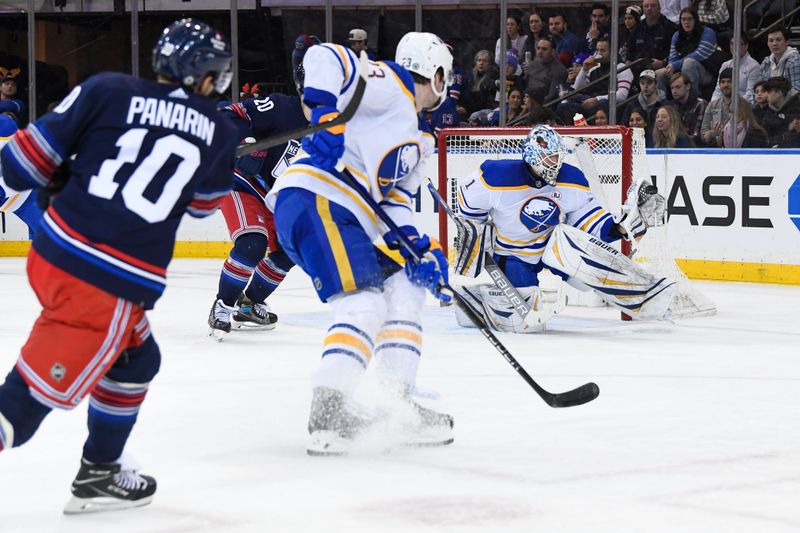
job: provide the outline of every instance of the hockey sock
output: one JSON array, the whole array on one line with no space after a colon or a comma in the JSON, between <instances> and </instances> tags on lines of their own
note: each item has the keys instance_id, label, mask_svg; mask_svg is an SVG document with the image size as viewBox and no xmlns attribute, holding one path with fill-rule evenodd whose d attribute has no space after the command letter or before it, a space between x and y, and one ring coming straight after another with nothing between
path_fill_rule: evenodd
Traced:
<instances>
[{"instance_id":1,"label":"hockey sock","mask_svg":"<svg viewBox=\"0 0 800 533\"><path fill-rule=\"evenodd\" d=\"M32 437L45 417L52 410L35 400L30 394L27 384L15 368L8 375L4 384L0 385L0 452L4 449L22 445Z\"/></svg>"},{"instance_id":2,"label":"hockey sock","mask_svg":"<svg viewBox=\"0 0 800 533\"><path fill-rule=\"evenodd\" d=\"M160 364L160 353L157 345L152 337L148 337L141 346L125 351L110 370L98 383L92 392L89 403L88 420L89 435L83 449L83 458L94 463L106 463L115 461L121 456L130 433L136 421L140 407L143 402L151 380L158 371Z\"/></svg>"},{"instance_id":3,"label":"hockey sock","mask_svg":"<svg viewBox=\"0 0 800 533\"><path fill-rule=\"evenodd\" d=\"M282 250L279 250L274 252L270 252L268 256L258 263L250 284L246 290L246 295L252 302L261 303L265 301L268 296L274 292L285 277L288 271L294 264Z\"/></svg>"},{"instance_id":4,"label":"hockey sock","mask_svg":"<svg viewBox=\"0 0 800 533\"><path fill-rule=\"evenodd\" d=\"M267 237L259 233L247 233L238 237L228 259L224 263L220 277L217 298L222 300L227 306L234 306L238 297L242 294L256 266L265 256L267 249Z\"/></svg>"}]
</instances>

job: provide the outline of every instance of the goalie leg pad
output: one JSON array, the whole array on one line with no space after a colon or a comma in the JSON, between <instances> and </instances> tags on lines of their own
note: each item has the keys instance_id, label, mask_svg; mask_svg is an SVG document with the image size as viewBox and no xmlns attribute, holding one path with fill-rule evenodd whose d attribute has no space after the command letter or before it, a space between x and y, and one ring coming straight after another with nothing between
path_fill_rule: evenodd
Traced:
<instances>
[{"instance_id":1,"label":"goalie leg pad","mask_svg":"<svg viewBox=\"0 0 800 533\"><path fill-rule=\"evenodd\" d=\"M538 333L546 330L545 322L561 309L553 311L555 307L543 301L542 292L538 287L523 287L517 289L531 308L530 312L536 314L536 320L527 321L520 315L515 306L508 298L503 291L493 284L486 283L459 288L459 293L464 296L492 329L503 332L524 333ZM476 327L457 306L456 311L456 317L459 324L464 327Z\"/></svg>"},{"instance_id":2,"label":"goalie leg pad","mask_svg":"<svg viewBox=\"0 0 800 533\"><path fill-rule=\"evenodd\" d=\"M636 319L656 319L664 317L677 290L677 284L671 280L654 276L620 252L598 238L565 224L560 224L552 233L544 252L543 261L546 265L568 276L570 282L577 281L600 293L605 300Z\"/></svg>"},{"instance_id":3,"label":"goalie leg pad","mask_svg":"<svg viewBox=\"0 0 800 533\"><path fill-rule=\"evenodd\" d=\"M454 270L456 274L473 278L478 276L482 270L485 253L492 254L494 239L494 226L488 222L478 222L457 216L456 221L457 230L456 249L456 256Z\"/></svg>"}]
</instances>

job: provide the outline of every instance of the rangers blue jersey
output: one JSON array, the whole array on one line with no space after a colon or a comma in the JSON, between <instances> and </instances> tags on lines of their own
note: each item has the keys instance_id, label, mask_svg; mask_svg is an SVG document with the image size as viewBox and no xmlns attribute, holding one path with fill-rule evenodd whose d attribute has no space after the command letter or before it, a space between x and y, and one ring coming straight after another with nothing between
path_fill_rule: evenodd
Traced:
<instances>
[{"instance_id":1,"label":"rangers blue jersey","mask_svg":"<svg viewBox=\"0 0 800 533\"><path fill-rule=\"evenodd\" d=\"M303 113L300 98L277 93L273 93L262 99L251 99L228 106L221 112L234 120L239 127L247 131L247 136L258 139L302 128L309 124ZM300 148L300 139L276 146L265 151L259 151L240 158L236 161L236 168L234 189L252 193L263 199L281 173L285 170Z\"/></svg>"},{"instance_id":2,"label":"rangers blue jersey","mask_svg":"<svg viewBox=\"0 0 800 533\"><path fill-rule=\"evenodd\" d=\"M172 256L177 228L185 211L198 218L212 214L232 186L231 171L239 138L233 124L217 112L213 101L173 85L160 84L117 73L100 73L75 88L58 107L16 134L0 153L4 177L9 186L19 190L47 186L62 163L69 162L68 180L47 211L32 245L50 263L97 287L149 309L165 290L166 268Z\"/></svg>"}]
</instances>

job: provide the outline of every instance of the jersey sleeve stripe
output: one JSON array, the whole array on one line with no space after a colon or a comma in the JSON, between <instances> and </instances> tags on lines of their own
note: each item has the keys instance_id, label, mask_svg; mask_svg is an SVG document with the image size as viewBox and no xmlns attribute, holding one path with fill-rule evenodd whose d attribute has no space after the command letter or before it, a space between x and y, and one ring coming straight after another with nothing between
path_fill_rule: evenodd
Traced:
<instances>
[{"instance_id":1,"label":"jersey sleeve stripe","mask_svg":"<svg viewBox=\"0 0 800 533\"><path fill-rule=\"evenodd\" d=\"M579 227L579 225L583 223L584 220L588 217L592 215L602 208L600 206L596 206L580 217L573 225L575 227Z\"/></svg>"},{"instance_id":2,"label":"jersey sleeve stripe","mask_svg":"<svg viewBox=\"0 0 800 533\"><path fill-rule=\"evenodd\" d=\"M342 57L338 49L337 50L338 45L324 44L322 47L332 53L337 60L339 64L342 71L343 81L347 79L347 70Z\"/></svg>"},{"instance_id":3,"label":"jersey sleeve stripe","mask_svg":"<svg viewBox=\"0 0 800 533\"><path fill-rule=\"evenodd\" d=\"M606 214L599 219L595 222L595 223L591 225L587 232L590 233L594 234L595 230L599 227L600 227L608 221L613 216L609 213L604 213Z\"/></svg>"},{"instance_id":4,"label":"jersey sleeve stripe","mask_svg":"<svg viewBox=\"0 0 800 533\"><path fill-rule=\"evenodd\" d=\"M601 217L602 217L605 212L604 210L600 210L586 220L579 228L581 231L589 232L588 228L596 221Z\"/></svg>"},{"instance_id":5,"label":"jersey sleeve stripe","mask_svg":"<svg viewBox=\"0 0 800 533\"><path fill-rule=\"evenodd\" d=\"M346 52L347 56L351 69L349 76L347 76L347 81L342 90L340 94L344 94L348 90L355 80L357 76L358 70L358 65L354 54L348 49Z\"/></svg>"},{"instance_id":6,"label":"jersey sleeve stripe","mask_svg":"<svg viewBox=\"0 0 800 533\"><path fill-rule=\"evenodd\" d=\"M244 107L241 103L236 103L231 105L227 107L241 118L249 122L252 122Z\"/></svg>"}]
</instances>

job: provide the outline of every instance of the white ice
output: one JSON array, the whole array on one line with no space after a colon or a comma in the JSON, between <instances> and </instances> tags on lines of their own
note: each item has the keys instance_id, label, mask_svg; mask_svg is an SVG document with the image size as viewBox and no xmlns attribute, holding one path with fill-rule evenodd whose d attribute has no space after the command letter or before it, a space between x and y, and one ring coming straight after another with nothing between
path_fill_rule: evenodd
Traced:
<instances>
[{"instance_id":1,"label":"white ice","mask_svg":"<svg viewBox=\"0 0 800 533\"><path fill-rule=\"evenodd\" d=\"M293 271L270 301L281 322L273 332L237 332L218 344L207 337L206 316L216 290L219 260L177 260L171 265L169 288L149 318L163 354L162 368L150 390L127 449L158 479L159 489L151 506L112 513L67 517L61 515L85 440L85 404L72 412L53 412L26 446L0 453L0 529L1 533L369 531L374 532L496 531L511 532L800 532L800 336L800 287L714 282L697 283L719 306L719 315L673 323L622 323L614 310L567 310L544 335L500 335L501 340L544 388L559 392L593 380L600 385L601 396L589 405L557 410L546 406L478 332L458 328L449 310L430 301L425 311L425 346L419 386L441 394L434 406L455 415L456 443L439 449L398 449L389 454L369 453L343 458L311 458L305 452L310 373L315 369L328 316L303 272ZM1 259L0 292L3 296L0 324L0 371L10 370L40 308L26 281L22 259Z\"/></svg>"}]
</instances>

